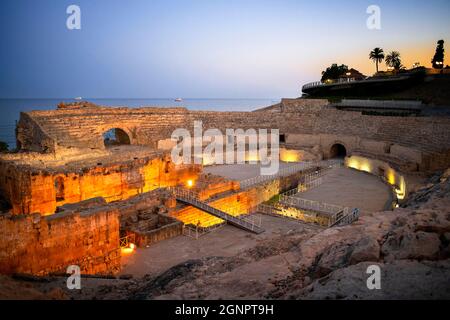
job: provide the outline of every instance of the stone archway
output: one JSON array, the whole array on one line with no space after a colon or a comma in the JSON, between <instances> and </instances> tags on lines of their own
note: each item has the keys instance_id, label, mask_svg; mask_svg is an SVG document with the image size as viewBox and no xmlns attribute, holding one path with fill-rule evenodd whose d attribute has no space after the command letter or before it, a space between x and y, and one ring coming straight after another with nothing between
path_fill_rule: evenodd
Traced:
<instances>
[{"instance_id":1,"label":"stone archway","mask_svg":"<svg viewBox=\"0 0 450 320\"><path fill-rule=\"evenodd\" d=\"M329 158L333 159L334 158L345 158L347 155L347 150L345 146L343 144L339 143L336 143L332 145L330 149Z\"/></svg>"},{"instance_id":2,"label":"stone archway","mask_svg":"<svg viewBox=\"0 0 450 320\"><path fill-rule=\"evenodd\" d=\"M105 147L112 147L120 145L130 145L131 141L129 136L123 129L117 128L112 128L104 133L103 135L104 143Z\"/></svg>"},{"instance_id":3,"label":"stone archway","mask_svg":"<svg viewBox=\"0 0 450 320\"><path fill-rule=\"evenodd\" d=\"M58 177L56 177L54 181L55 197L57 202L65 200L64 182L64 178L60 176Z\"/></svg>"}]
</instances>

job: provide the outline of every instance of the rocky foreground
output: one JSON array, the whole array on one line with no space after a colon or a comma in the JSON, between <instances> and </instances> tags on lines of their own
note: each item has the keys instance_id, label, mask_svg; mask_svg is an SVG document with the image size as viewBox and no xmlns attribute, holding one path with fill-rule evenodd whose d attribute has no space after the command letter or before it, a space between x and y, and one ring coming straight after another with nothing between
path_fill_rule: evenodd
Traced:
<instances>
[{"instance_id":1,"label":"rocky foreground","mask_svg":"<svg viewBox=\"0 0 450 320\"><path fill-rule=\"evenodd\" d=\"M2 276L0 283L0 298L65 299L274 299L450 299L450 169L442 175L431 180L430 184L411 195L404 207L391 212L382 212L364 216L350 226L326 229L318 233L307 228L290 231L274 238L262 241L256 246L232 257L209 257L204 259L187 261L155 276L150 275L137 279L124 277L120 279L83 279L83 290L73 291L64 290L66 279L15 279ZM381 290L368 290L366 283L368 278L367 267L377 264L381 270Z\"/></svg>"}]
</instances>

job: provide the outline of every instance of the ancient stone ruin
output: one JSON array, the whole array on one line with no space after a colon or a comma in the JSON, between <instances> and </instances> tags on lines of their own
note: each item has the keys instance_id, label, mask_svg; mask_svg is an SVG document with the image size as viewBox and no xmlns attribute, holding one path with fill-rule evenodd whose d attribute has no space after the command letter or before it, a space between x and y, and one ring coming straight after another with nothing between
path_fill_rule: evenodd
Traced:
<instances>
[{"instance_id":1,"label":"ancient stone ruin","mask_svg":"<svg viewBox=\"0 0 450 320\"><path fill-rule=\"evenodd\" d=\"M259 213L305 221L323 227L339 227L353 222L361 212L344 206L314 207L318 203L296 199L295 194L309 189L320 182L327 169L339 162L326 162L332 159L341 159L339 164L380 178L390 191L385 210L407 205L411 195L423 187L423 177L450 168L450 119L445 117L369 115L357 110L342 110L332 107L327 100L284 99L278 104L252 112L229 112L191 111L184 108L161 108L155 107L135 108L98 106L90 103L62 104L54 110L22 112L16 129L18 152L0 155L0 192L7 206L0 215L0 272L7 274L55 275L65 273L68 265L79 265L83 274L98 275L113 275L120 272L123 250L132 247L145 248L162 241L194 232L196 237L226 223L256 234L265 229L250 222L252 214ZM281 170L279 175L270 178L234 179L206 172L202 164L178 165L171 160L170 151L176 142L171 140L171 133L178 128L193 130L194 121L202 121L204 129L217 128L223 132L227 129L280 129L280 161L296 165ZM278 204L271 206L276 197L281 197Z\"/></svg>"}]
</instances>

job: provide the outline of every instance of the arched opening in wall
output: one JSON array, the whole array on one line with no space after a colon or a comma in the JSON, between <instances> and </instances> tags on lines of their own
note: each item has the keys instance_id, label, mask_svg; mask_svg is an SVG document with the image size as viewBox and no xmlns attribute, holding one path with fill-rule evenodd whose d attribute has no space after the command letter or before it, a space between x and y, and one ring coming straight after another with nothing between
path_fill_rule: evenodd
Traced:
<instances>
[{"instance_id":1,"label":"arched opening in wall","mask_svg":"<svg viewBox=\"0 0 450 320\"><path fill-rule=\"evenodd\" d=\"M170 169L170 161L166 161L164 168L166 169L164 171L166 174L169 173Z\"/></svg>"},{"instance_id":2,"label":"arched opening in wall","mask_svg":"<svg viewBox=\"0 0 450 320\"><path fill-rule=\"evenodd\" d=\"M57 177L54 182L55 194L57 203L59 201L63 201L64 199L64 179L61 177Z\"/></svg>"},{"instance_id":3,"label":"arched opening in wall","mask_svg":"<svg viewBox=\"0 0 450 320\"><path fill-rule=\"evenodd\" d=\"M5 213L11 210L12 208L11 204L6 198L6 197L1 194L0 195L0 213Z\"/></svg>"},{"instance_id":4,"label":"arched opening in wall","mask_svg":"<svg viewBox=\"0 0 450 320\"><path fill-rule=\"evenodd\" d=\"M127 133L123 130L119 128L114 128L105 132L103 135L105 147L111 147L121 145L130 145L130 139Z\"/></svg>"},{"instance_id":5,"label":"arched opening in wall","mask_svg":"<svg viewBox=\"0 0 450 320\"><path fill-rule=\"evenodd\" d=\"M341 144L337 143L332 146L330 150L330 157L331 159L336 158L345 158L347 155L347 151L345 147Z\"/></svg>"}]
</instances>

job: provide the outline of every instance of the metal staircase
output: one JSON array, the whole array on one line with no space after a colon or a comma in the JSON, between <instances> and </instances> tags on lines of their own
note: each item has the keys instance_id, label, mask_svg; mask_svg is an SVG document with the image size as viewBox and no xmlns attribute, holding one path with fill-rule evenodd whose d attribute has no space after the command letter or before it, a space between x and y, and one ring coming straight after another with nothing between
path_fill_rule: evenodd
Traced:
<instances>
[{"instance_id":1,"label":"metal staircase","mask_svg":"<svg viewBox=\"0 0 450 320\"><path fill-rule=\"evenodd\" d=\"M235 217L229 214L217 209L198 199L195 193L185 189L174 187L169 187L168 190L172 192L175 196L177 200L190 205L196 208L206 212L221 219L226 221L227 223L244 230L259 234L263 233L265 230L259 225L256 222L246 218L240 217Z\"/></svg>"},{"instance_id":2,"label":"metal staircase","mask_svg":"<svg viewBox=\"0 0 450 320\"><path fill-rule=\"evenodd\" d=\"M353 208L349 213L341 215L339 218L337 218L335 222L331 226L331 227L338 226L342 226L349 225L358 220L360 216L360 212L358 208Z\"/></svg>"}]
</instances>

